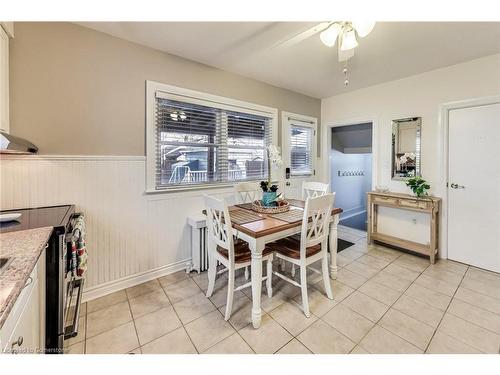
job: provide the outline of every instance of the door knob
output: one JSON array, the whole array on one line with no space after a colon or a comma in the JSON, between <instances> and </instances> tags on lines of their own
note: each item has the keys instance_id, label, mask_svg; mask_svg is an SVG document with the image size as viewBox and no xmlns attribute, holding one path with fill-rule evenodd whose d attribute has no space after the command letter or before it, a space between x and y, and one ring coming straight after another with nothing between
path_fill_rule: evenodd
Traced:
<instances>
[{"instance_id":1,"label":"door knob","mask_svg":"<svg viewBox=\"0 0 500 375\"><path fill-rule=\"evenodd\" d=\"M12 342L11 346L12 348L17 345L18 346L20 347L23 343L24 339L23 340L23 336L19 336L17 340L13 342Z\"/></svg>"},{"instance_id":2,"label":"door knob","mask_svg":"<svg viewBox=\"0 0 500 375\"><path fill-rule=\"evenodd\" d=\"M452 189L465 189L465 186L456 184L457 183L451 183L451 185L450 185Z\"/></svg>"}]
</instances>

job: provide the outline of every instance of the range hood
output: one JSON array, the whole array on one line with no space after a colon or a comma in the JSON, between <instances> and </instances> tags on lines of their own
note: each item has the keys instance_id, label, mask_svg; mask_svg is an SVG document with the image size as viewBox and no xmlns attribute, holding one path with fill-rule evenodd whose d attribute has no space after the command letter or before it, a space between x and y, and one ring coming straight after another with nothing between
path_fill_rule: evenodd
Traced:
<instances>
[{"instance_id":1,"label":"range hood","mask_svg":"<svg viewBox=\"0 0 500 375\"><path fill-rule=\"evenodd\" d=\"M34 154L38 152L38 148L30 142L22 138L14 136L0 130L0 154Z\"/></svg>"}]
</instances>

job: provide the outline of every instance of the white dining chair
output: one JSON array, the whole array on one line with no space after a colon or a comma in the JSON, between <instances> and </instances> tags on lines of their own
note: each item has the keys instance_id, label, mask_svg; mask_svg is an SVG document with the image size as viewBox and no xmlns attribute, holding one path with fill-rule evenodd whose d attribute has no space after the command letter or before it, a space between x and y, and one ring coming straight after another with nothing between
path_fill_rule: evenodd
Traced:
<instances>
[{"instance_id":1,"label":"white dining chair","mask_svg":"<svg viewBox=\"0 0 500 375\"><path fill-rule=\"evenodd\" d=\"M234 188L236 195L236 203L250 203L254 201L262 198L261 187L255 182L242 182L235 185ZM246 280L250 279L249 278L249 267L245 267L244 274Z\"/></svg>"},{"instance_id":2,"label":"white dining chair","mask_svg":"<svg viewBox=\"0 0 500 375\"><path fill-rule=\"evenodd\" d=\"M261 190L259 185L255 182L242 182L235 185L234 187L237 197L237 203L250 203L258 199L261 199Z\"/></svg>"},{"instance_id":3,"label":"white dining chair","mask_svg":"<svg viewBox=\"0 0 500 375\"><path fill-rule=\"evenodd\" d=\"M325 184L320 182L312 182L304 181L302 185L302 199L305 200L309 197L312 198L317 196L321 196L327 193L329 188L329 184Z\"/></svg>"},{"instance_id":4,"label":"white dining chair","mask_svg":"<svg viewBox=\"0 0 500 375\"><path fill-rule=\"evenodd\" d=\"M305 200L308 198L312 198L314 197L321 196L327 193L329 188L329 184L325 184L320 182L310 182L304 181L302 184L302 199ZM295 267L292 263L291 268L291 273L292 277L295 277ZM281 266L282 271L285 271L285 265L283 260Z\"/></svg>"},{"instance_id":5,"label":"white dining chair","mask_svg":"<svg viewBox=\"0 0 500 375\"><path fill-rule=\"evenodd\" d=\"M209 260L207 297L212 296L217 275L228 271L228 286L225 316L226 321L230 318L232 310L234 292L251 286L252 282L248 282L235 288L235 274L236 270L249 266L251 263L251 252L246 242L242 241L235 242L232 229L230 216L226 202L206 195L204 197L207 219ZM267 262L267 275L261 279L266 281L267 292L270 299L272 296L272 288L271 279L273 254L270 248L266 247L262 254L262 260ZM225 268L219 271L217 269L217 262L220 262Z\"/></svg>"},{"instance_id":6,"label":"white dining chair","mask_svg":"<svg viewBox=\"0 0 500 375\"><path fill-rule=\"evenodd\" d=\"M334 202L334 194L325 194L325 195L307 199L305 204L300 237L299 241L296 236L284 238L268 245L274 252L274 255L278 258L299 266L300 272L300 283L277 271L273 272L273 274L294 285L301 288L301 293L304 313L306 317L310 317L307 286L307 272L308 266L317 261L321 260L322 264L322 272L311 267L309 269L323 275L324 288L329 299L333 299L329 278L328 267L328 255L327 248L330 220Z\"/></svg>"}]
</instances>

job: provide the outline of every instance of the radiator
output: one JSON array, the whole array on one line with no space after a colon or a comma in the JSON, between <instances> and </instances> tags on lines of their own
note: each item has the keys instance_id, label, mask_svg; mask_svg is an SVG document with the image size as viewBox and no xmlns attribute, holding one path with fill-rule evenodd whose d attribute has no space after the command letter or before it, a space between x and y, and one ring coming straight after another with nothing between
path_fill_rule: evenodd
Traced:
<instances>
[{"instance_id":1,"label":"radiator","mask_svg":"<svg viewBox=\"0 0 500 375\"><path fill-rule=\"evenodd\" d=\"M208 238L207 236L206 219L203 217L188 217L188 223L191 228L191 263L187 265L187 272L193 271L197 271L199 273L208 270L208 259L207 242Z\"/></svg>"}]
</instances>

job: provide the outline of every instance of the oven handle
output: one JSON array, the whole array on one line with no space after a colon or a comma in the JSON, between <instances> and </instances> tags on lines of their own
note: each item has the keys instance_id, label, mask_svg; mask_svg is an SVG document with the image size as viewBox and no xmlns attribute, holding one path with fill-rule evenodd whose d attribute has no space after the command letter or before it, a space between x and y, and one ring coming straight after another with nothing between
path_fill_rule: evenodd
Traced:
<instances>
[{"instance_id":1,"label":"oven handle","mask_svg":"<svg viewBox=\"0 0 500 375\"><path fill-rule=\"evenodd\" d=\"M75 279L70 282L72 286L71 290L73 291L76 286L78 288L78 292L75 309L74 310L74 314L71 325L65 328L64 339L68 339L74 337L78 334L78 330L80 311L81 301L83 289L84 279Z\"/></svg>"}]
</instances>

